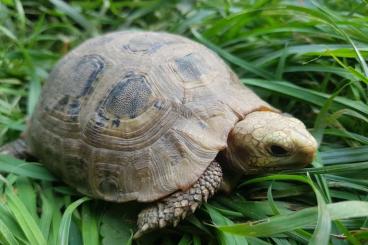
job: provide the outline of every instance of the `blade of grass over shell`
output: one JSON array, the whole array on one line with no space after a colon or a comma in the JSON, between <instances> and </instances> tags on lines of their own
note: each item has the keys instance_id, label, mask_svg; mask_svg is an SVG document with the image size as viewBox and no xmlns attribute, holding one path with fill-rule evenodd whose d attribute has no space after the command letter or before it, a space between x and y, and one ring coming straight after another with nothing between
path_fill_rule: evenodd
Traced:
<instances>
[{"instance_id":1,"label":"blade of grass over shell","mask_svg":"<svg viewBox=\"0 0 368 245\"><path fill-rule=\"evenodd\" d=\"M58 244L63 245L68 245L69 243L69 232L71 224L71 221L72 215L74 211L78 206L87 201L91 199L87 197L83 197L70 204L67 208L64 213L61 221L60 224L58 236Z\"/></svg>"},{"instance_id":2,"label":"blade of grass over shell","mask_svg":"<svg viewBox=\"0 0 368 245\"><path fill-rule=\"evenodd\" d=\"M18 174L19 175L47 181L53 181L57 179L48 171L42 166L38 164L29 163L22 160L16 159L12 157L4 155L0 155L0 171L1 171Z\"/></svg>"}]
</instances>

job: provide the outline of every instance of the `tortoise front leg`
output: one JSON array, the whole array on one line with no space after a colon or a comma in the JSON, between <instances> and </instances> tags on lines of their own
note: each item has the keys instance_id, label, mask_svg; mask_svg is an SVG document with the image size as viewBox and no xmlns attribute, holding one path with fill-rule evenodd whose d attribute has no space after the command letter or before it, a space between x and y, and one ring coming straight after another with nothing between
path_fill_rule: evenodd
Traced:
<instances>
[{"instance_id":1,"label":"tortoise front leg","mask_svg":"<svg viewBox=\"0 0 368 245\"><path fill-rule=\"evenodd\" d=\"M29 157L29 153L27 152L27 148L25 140L21 138L18 139L5 145L1 147L0 148L0 154L10 155L20 159L24 159L28 157Z\"/></svg>"},{"instance_id":2,"label":"tortoise front leg","mask_svg":"<svg viewBox=\"0 0 368 245\"><path fill-rule=\"evenodd\" d=\"M168 226L175 226L189 215L195 212L195 211L203 202L207 202L208 198L213 196L220 186L222 181L222 171L220 165L216 162L212 162L198 180L186 191L179 191L159 201L152 206L142 210L138 216L138 230L134 236L135 239L141 237L143 234L156 229Z\"/></svg>"}]
</instances>

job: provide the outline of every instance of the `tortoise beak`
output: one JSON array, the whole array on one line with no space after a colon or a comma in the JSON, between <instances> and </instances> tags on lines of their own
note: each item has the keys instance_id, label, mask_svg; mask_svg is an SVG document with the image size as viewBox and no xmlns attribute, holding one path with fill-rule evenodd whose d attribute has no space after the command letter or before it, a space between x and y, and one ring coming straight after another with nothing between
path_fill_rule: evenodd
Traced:
<instances>
[{"instance_id":1,"label":"tortoise beak","mask_svg":"<svg viewBox=\"0 0 368 245\"><path fill-rule=\"evenodd\" d=\"M296 169L303 168L312 163L316 155L317 149L317 143L314 139L307 144L304 143L303 146L301 146L296 145L295 149L297 149L298 150L294 151L292 155L286 158L281 161L278 161L277 165L274 165L274 169L280 170L291 169Z\"/></svg>"},{"instance_id":2,"label":"tortoise beak","mask_svg":"<svg viewBox=\"0 0 368 245\"><path fill-rule=\"evenodd\" d=\"M310 164L314 159L316 154L317 148L318 147L314 147L310 146L312 147L306 147L302 149L301 150L296 156L295 162L296 164L295 168L302 168Z\"/></svg>"},{"instance_id":3,"label":"tortoise beak","mask_svg":"<svg viewBox=\"0 0 368 245\"><path fill-rule=\"evenodd\" d=\"M303 142L303 144L302 145L298 145L297 144L296 149L298 149L294 154L292 158L293 166L289 166L292 168L302 168L310 164L314 160L317 151L318 145L315 139L311 136L310 137L308 141L309 142Z\"/></svg>"}]
</instances>

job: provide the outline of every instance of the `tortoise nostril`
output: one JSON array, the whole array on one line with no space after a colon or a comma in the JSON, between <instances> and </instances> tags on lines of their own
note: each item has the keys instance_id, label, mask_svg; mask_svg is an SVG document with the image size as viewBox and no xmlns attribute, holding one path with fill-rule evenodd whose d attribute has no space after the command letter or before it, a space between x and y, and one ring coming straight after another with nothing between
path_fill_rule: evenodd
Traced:
<instances>
[{"instance_id":1,"label":"tortoise nostril","mask_svg":"<svg viewBox=\"0 0 368 245\"><path fill-rule=\"evenodd\" d=\"M279 145L274 145L276 144L269 146L269 153L274 156L277 157L282 157L287 156L291 153L288 150L283 147Z\"/></svg>"}]
</instances>

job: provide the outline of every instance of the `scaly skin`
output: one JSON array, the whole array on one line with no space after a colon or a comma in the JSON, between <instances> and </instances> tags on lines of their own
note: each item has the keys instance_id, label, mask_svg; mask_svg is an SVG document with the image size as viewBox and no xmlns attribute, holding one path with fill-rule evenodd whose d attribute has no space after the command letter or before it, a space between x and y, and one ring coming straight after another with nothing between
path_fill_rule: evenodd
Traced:
<instances>
[{"instance_id":1,"label":"scaly skin","mask_svg":"<svg viewBox=\"0 0 368 245\"><path fill-rule=\"evenodd\" d=\"M155 229L162 228L169 226L175 226L189 215L195 212L195 211L203 202L207 202L208 198L214 195L221 185L222 177L222 171L220 165L216 162L212 162L198 180L186 191L179 191L159 201L153 205L141 211L138 217L138 230L134 236L135 239L141 237L143 234Z\"/></svg>"}]
</instances>

